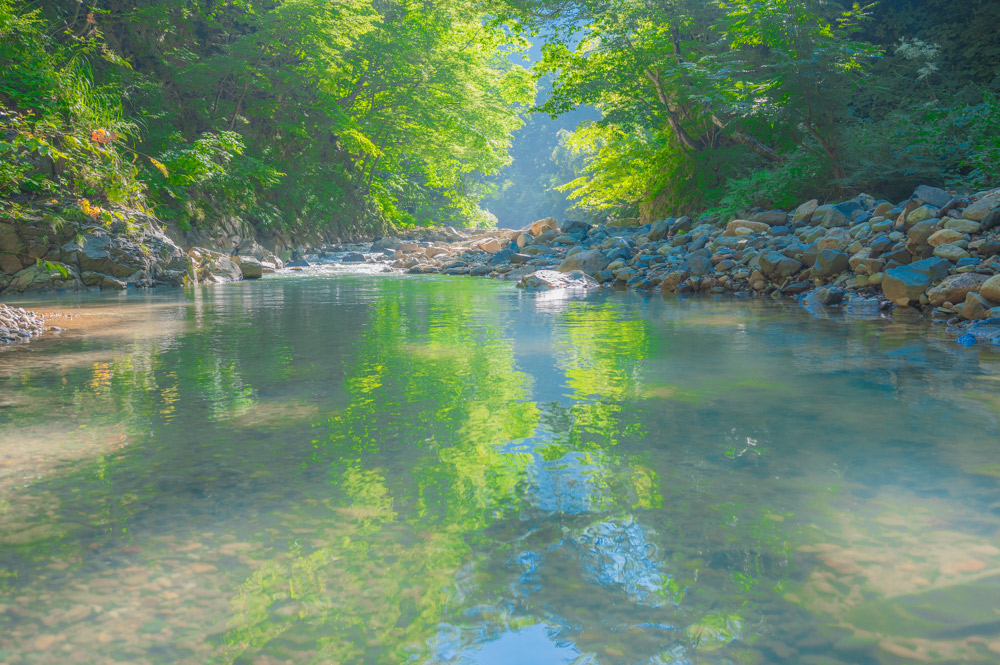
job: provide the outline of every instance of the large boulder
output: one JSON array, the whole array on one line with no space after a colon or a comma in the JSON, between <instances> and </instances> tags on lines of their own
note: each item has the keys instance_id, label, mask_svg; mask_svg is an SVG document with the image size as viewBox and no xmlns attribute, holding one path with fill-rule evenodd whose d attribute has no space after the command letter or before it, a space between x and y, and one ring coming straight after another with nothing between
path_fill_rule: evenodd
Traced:
<instances>
[{"instance_id":1,"label":"large boulder","mask_svg":"<svg viewBox=\"0 0 1000 665\"><path fill-rule=\"evenodd\" d=\"M909 269L909 265L886 270L882 283L883 293L888 299L900 306L907 306L919 302L921 296L932 284L931 277L921 272Z\"/></svg>"},{"instance_id":2,"label":"large boulder","mask_svg":"<svg viewBox=\"0 0 1000 665\"><path fill-rule=\"evenodd\" d=\"M850 269L849 261L850 257L847 253L830 249L823 249L818 255L815 263L812 269L812 276L828 278L833 277Z\"/></svg>"},{"instance_id":3,"label":"large boulder","mask_svg":"<svg viewBox=\"0 0 1000 665\"><path fill-rule=\"evenodd\" d=\"M548 217L543 219L533 222L530 227L531 234L536 237L548 231L559 231L559 225L557 220L551 217Z\"/></svg>"},{"instance_id":4,"label":"large boulder","mask_svg":"<svg viewBox=\"0 0 1000 665\"><path fill-rule=\"evenodd\" d=\"M558 267L558 271L564 273L580 270L589 275L594 275L608 266L609 261L605 255L598 249L591 249L589 250L579 251L567 257Z\"/></svg>"},{"instance_id":5,"label":"large boulder","mask_svg":"<svg viewBox=\"0 0 1000 665\"><path fill-rule=\"evenodd\" d=\"M955 304L963 303L966 299L967 294L979 291L988 278L986 275L975 273L965 273L946 277L942 282L928 291L927 296L930 304L936 307L948 302Z\"/></svg>"},{"instance_id":6,"label":"large boulder","mask_svg":"<svg viewBox=\"0 0 1000 665\"><path fill-rule=\"evenodd\" d=\"M809 222L815 212L819 206L819 202L814 199L800 205L793 214L792 218L793 222Z\"/></svg>"},{"instance_id":7,"label":"large boulder","mask_svg":"<svg viewBox=\"0 0 1000 665\"><path fill-rule=\"evenodd\" d=\"M951 200L952 196L944 190L939 188L925 185L921 185L914 191L913 198L933 206L936 208L941 208L948 204Z\"/></svg>"},{"instance_id":8,"label":"large boulder","mask_svg":"<svg viewBox=\"0 0 1000 665\"><path fill-rule=\"evenodd\" d=\"M567 288L572 289L585 289L596 288L600 285L592 278L581 271L574 271L565 273L549 270L538 270L521 278L517 287L532 290L550 290Z\"/></svg>"},{"instance_id":9,"label":"large boulder","mask_svg":"<svg viewBox=\"0 0 1000 665\"><path fill-rule=\"evenodd\" d=\"M700 277L714 272L714 267L709 258L709 257L696 253L688 256L684 263L684 268L692 275Z\"/></svg>"},{"instance_id":10,"label":"large boulder","mask_svg":"<svg viewBox=\"0 0 1000 665\"><path fill-rule=\"evenodd\" d=\"M782 281L791 276L803 268L804 264L797 260L787 257L779 252L770 250L761 253L758 259L761 273L773 281Z\"/></svg>"},{"instance_id":11,"label":"large boulder","mask_svg":"<svg viewBox=\"0 0 1000 665\"><path fill-rule=\"evenodd\" d=\"M672 224L677 220L671 219L661 219L653 222L647 235L649 240L654 242L666 238L670 231Z\"/></svg>"},{"instance_id":12,"label":"large boulder","mask_svg":"<svg viewBox=\"0 0 1000 665\"><path fill-rule=\"evenodd\" d=\"M788 219L788 214L781 210L771 210L756 213L751 216L751 221L766 224L768 227L773 226L781 226L787 223Z\"/></svg>"},{"instance_id":13,"label":"large boulder","mask_svg":"<svg viewBox=\"0 0 1000 665\"><path fill-rule=\"evenodd\" d=\"M766 233L770 231L771 226L763 222L743 220L733 220L727 226L723 234L725 237L734 237L740 235L737 230L744 229L753 233Z\"/></svg>"},{"instance_id":14,"label":"large boulder","mask_svg":"<svg viewBox=\"0 0 1000 665\"><path fill-rule=\"evenodd\" d=\"M242 279L247 280L263 278L264 268L261 261L252 256L239 256L235 259L240 268Z\"/></svg>"}]
</instances>

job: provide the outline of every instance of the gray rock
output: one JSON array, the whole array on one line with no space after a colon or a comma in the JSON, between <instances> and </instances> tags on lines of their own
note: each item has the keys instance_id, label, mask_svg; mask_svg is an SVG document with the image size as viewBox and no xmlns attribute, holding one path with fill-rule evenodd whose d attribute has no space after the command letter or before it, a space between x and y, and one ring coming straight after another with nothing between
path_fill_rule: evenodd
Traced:
<instances>
[{"instance_id":1,"label":"gray rock","mask_svg":"<svg viewBox=\"0 0 1000 665\"><path fill-rule=\"evenodd\" d=\"M925 185L921 185L915 191L913 195L913 199L918 199L937 208L941 208L948 204L951 200L952 196L942 189Z\"/></svg>"},{"instance_id":2,"label":"gray rock","mask_svg":"<svg viewBox=\"0 0 1000 665\"><path fill-rule=\"evenodd\" d=\"M564 273L580 270L589 275L593 275L608 267L609 261L606 256L598 249L591 249L578 252L566 258L558 268L558 271Z\"/></svg>"},{"instance_id":3,"label":"gray rock","mask_svg":"<svg viewBox=\"0 0 1000 665\"><path fill-rule=\"evenodd\" d=\"M825 249L820 252L812 269L812 275L815 277L832 277L849 270L849 255L844 252L829 249Z\"/></svg>"},{"instance_id":4,"label":"gray rock","mask_svg":"<svg viewBox=\"0 0 1000 665\"><path fill-rule=\"evenodd\" d=\"M803 263L772 250L768 250L761 253L759 257L760 270L768 278L775 281L782 281L793 275L804 267Z\"/></svg>"},{"instance_id":5,"label":"gray rock","mask_svg":"<svg viewBox=\"0 0 1000 665\"><path fill-rule=\"evenodd\" d=\"M702 276L710 274L714 271L714 267L708 257L698 254L688 255L684 265L687 272L694 276Z\"/></svg>"},{"instance_id":6,"label":"gray rock","mask_svg":"<svg viewBox=\"0 0 1000 665\"><path fill-rule=\"evenodd\" d=\"M843 289L828 287L825 287L816 289L815 294L816 301L825 306L831 306L839 304L843 302L845 296L845 292Z\"/></svg>"},{"instance_id":7,"label":"gray rock","mask_svg":"<svg viewBox=\"0 0 1000 665\"><path fill-rule=\"evenodd\" d=\"M587 289L599 287L597 281L581 271L577 270L566 273L548 270L539 270L523 277L517 285L520 288L535 290L549 290L566 288L575 289Z\"/></svg>"},{"instance_id":8,"label":"gray rock","mask_svg":"<svg viewBox=\"0 0 1000 665\"><path fill-rule=\"evenodd\" d=\"M1000 207L991 210L987 215L980 223L981 228L980 231L983 232L989 231L1000 226Z\"/></svg>"},{"instance_id":9,"label":"gray rock","mask_svg":"<svg viewBox=\"0 0 1000 665\"><path fill-rule=\"evenodd\" d=\"M911 227L907 232L907 236L909 240L919 245L923 245L927 244L929 239L939 228L939 220L935 218L922 221Z\"/></svg>"},{"instance_id":10,"label":"gray rock","mask_svg":"<svg viewBox=\"0 0 1000 665\"><path fill-rule=\"evenodd\" d=\"M648 239L653 242L661 240L667 237L675 220L676 219L665 219L654 221L651 225L650 230L647 235Z\"/></svg>"},{"instance_id":11,"label":"gray rock","mask_svg":"<svg viewBox=\"0 0 1000 665\"><path fill-rule=\"evenodd\" d=\"M770 210L772 211L759 212L750 216L750 221L766 224L769 226L780 226L786 224L788 220L788 214L781 210Z\"/></svg>"},{"instance_id":12,"label":"gray rock","mask_svg":"<svg viewBox=\"0 0 1000 665\"><path fill-rule=\"evenodd\" d=\"M951 267L950 263L946 259L936 258L929 258L919 261L913 262L906 266L906 269L925 275L933 281L939 281L945 278L949 274Z\"/></svg>"},{"instance_id":13,"label":"gray rock","mask_svg":"<svg viewBox=\"0 0 1000 665\"><path fill-rule=\"evenodd\" d=\"M933 255L940 258L946 259L952 262L956 262L962 259L968 258L970 255L965 249L955 244L943 244L934 248Z\"/></svg>"},{"instance_id":14,"label":"gray rock","mask_svg":"<svg viewBox=\"0 0 1000 665\"><path fill-rule=\"evenodd\" d=\"M985 220L995 208L1000 207L1000 194L995 194L985 197L971 204L964 210L962 215L964 219L979 222Z\"/></svg>"},{"instance_id":15,"label":"gray rock","mask_svg":"<svg viewBox=\"0 0 1000 665\"><path fill-rule=\"evenodd\" d=\"M948 275L950 264L946 259L932 258L887 270L884 275L882 286L884 295L897 304L905 306L913 304L919 301L921 295L931 286L934 281L942 279Z\"/></svg>"},{"instance_id":16,"label":"gray rock","mask_svg":"<svg viewBox=\"0 0 1000 665\"><path fill-rule=\"evenodd\" d=\"M252 256L238 256L237 259L243 280L261 279L264 273L264 268L261 261Z\"/></svg>"}]
</instances>

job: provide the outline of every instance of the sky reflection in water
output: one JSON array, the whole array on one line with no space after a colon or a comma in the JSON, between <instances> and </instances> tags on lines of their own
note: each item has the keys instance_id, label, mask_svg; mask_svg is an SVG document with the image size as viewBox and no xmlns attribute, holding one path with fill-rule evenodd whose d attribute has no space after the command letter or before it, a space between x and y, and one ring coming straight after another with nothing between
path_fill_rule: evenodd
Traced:
<instances>
[{"instance_id":1,"label":"sky reflection in water","mask_svg":"<svg viewBox=\"0 0 1000 665\"><path fill-rule=\"evenodd\" d=\"M863 310L851 316L751 302L676 301L608 293L569 298L521 293L508 285L468 279L418 279L334 273L280 278L131 300L132 327L0 356L0 542L0 661L7 663L588 663L813 663L1000 662L1000 469L997 465L1000 358Z\"/></svg>"}]
</instances>

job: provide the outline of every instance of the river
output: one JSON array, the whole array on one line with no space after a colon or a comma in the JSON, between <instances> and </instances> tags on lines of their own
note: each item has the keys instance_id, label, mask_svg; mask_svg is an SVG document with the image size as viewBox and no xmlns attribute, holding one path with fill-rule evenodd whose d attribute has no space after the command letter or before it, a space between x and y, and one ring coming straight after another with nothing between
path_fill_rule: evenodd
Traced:
<instances>
[{"instance_id":1,"label":"river","mask_svg":"<svg viewBox=\"0 0 1000 665\"><path fill-rule=\"evenodd\" d=\"M630 293L530 293L490 280L360 274L325 269L209 288L116 297L85 295L28 304L74 310L103 324L0 354L0 662L8 664L244 664L611 665L1000 663L1000 354L988 348L962 348L924 323L892 321L875 311L822 311L763 301L661 298Z\"/></svg>"}]
</instances>

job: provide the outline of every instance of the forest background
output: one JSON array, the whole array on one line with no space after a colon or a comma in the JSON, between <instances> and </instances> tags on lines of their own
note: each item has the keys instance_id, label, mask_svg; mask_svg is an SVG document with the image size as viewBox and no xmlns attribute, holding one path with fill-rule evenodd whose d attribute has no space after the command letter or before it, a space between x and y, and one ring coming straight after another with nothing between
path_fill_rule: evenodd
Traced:
<instances>
[{"instance_id":1,"label":"forest background","mask_svg":"<svg viewBox=\"0 0 1000 665\"><path fill-rule=\"evenodd\" d=\"M184 231L238 218L261 234L375 235L400 227L437 225L517 227L547 215L604 221L638 216L643 222L682 213L728 218L754 207L788 207L808 198L837 199L863 192L898 201L922 183L976 191L1000 183L1000 4L990 0L886 0L866 5L824 0L235 0L0 0L0 215L15 219L44 209L66 217L111 217L118 208L147 211Z\"/></svg>"}]
</instances>

